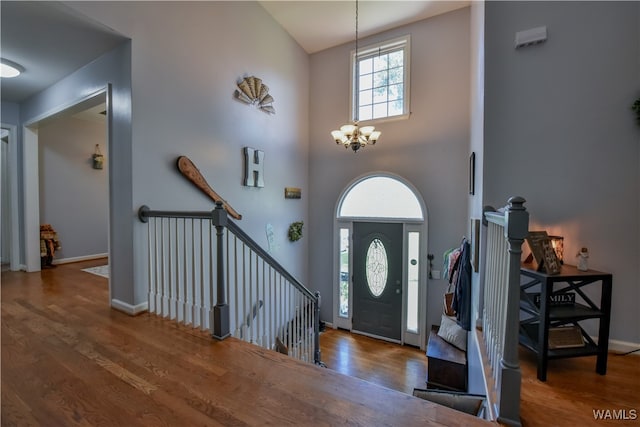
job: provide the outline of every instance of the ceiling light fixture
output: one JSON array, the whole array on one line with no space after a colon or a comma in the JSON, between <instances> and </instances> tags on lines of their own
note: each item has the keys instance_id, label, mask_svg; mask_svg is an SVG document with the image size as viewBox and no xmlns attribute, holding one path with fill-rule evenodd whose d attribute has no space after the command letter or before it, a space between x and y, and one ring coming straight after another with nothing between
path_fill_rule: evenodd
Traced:
<instances>
[{"instance_id":1,"label":"ceiling light fixture","mask_svg":"<svg viewBox=\"0 0 640 427\"><path fill-rule=\"evenodd\" d=\"M355 152L369 144L374 145L381 135L381 131L375 131L375 126L365 126L361 128L358 125L358 108L356 105L355 112L355 119L352 123L341 126L340 130L333 130L331 134L337 144L342 144L346 148L350 148ZM359 94L359 67L358 44L358 0L356 0L355 29L355 92L357 97Z\"/></svg>"},{"instance_id":2,"label":"ceiling light fixture","mask_svg":"<svg viewBox=\"0 0 640 427\"><path fill-rule=\"evenodd\" d=\"M0 78L11 78L16 77L24 71L24 67L23 67L16 63L8 60L4 58L0 58Z\"/></svg>"}]
</instances>

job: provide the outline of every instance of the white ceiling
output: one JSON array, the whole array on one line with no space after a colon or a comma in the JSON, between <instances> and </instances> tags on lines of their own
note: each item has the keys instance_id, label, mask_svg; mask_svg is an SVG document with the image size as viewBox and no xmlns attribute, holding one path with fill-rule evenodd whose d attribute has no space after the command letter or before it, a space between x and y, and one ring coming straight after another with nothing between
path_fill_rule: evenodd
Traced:
<instances>
[{"instance_id":1,"label":"white ceiling","mask_svg":"<svg viewBox=\"0 0 640 427\"><path fill-rule=\"evenodd\" d=\"M58 2L18 1L0 0L0 56L24 66L25 72L14 79L0 79L1 100L19 103L114 48L127 39L98 23L93 22L75 12L74 10Z\"/></svg>"},{"instance_id":2,"label":"white ceiling","mask_svg":"<svg viewBox=\"0 0 640 427\"><path fill-rule=\"evenodd\" d=\"M95 106L81 111L73 115L72 117L82 120L94 122L103 123L106 121L106 103L103 102Z\"/></svg>"},{"instance_id":3,"label":"white ceiling","mask_svg":"<svg viewBox=\"0 0 640 427\"><path fill-rule=\"evenodd\" d=\"M122 43L126 38L101 24L91 21L63 3L56 1L14 1L0 0L0 55L25 67L25 72L15 79L0 79L0 92L2 100L19 103ZM311 54L355 39L355 1L268 1L258 1L265 9L302 47L305 51ZM359 0L359 36L363 37L463 7L468 5L470 1L425 1Z\"/></svg>"},{"instance_id":4,"label":"white ceiling","mask_svg":"<svg viewBox=\"0 0 640 427\"><path fill-rule=\"evenodd\" d=\"M355 39L355 24L356 2L327 0L323 1L267 1L258 1L276 21L310 54L351 41ZM402 1L360 0L358 6L358 16L359 38L364 37L464 7L469 5L471 1L411 0Z\"/></svg>"}]
</instances>

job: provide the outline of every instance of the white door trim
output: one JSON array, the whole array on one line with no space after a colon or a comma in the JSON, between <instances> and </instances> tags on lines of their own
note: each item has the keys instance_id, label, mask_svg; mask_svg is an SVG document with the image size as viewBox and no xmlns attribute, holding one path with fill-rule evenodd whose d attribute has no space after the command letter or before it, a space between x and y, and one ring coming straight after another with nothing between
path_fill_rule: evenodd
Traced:
<instances>
[{"instance_id":1,"label":"white door trim","mask_svg":"<svg viewBox=\"0 0 640 427\"><path fill-rule=\"evenodd\" d=\"M398 175L387 172L373 172L362 175L350 182L339 195L335 208L334 225L333 278L333 327L347 329L353 332L351 318L353 311L352 297L353 293L352 272L350 270L349 287L349 318L339 317L340 262L339 258L340 248L340 229L345 228L349 230L349 266L352 271L353 260L353 222L396 222L403 223L403 285L402 325L401 344L418 345L422 350L426 349L428 332L426 323L427 315L427 297L428 275L427 265L428 217L426 205L421 195L411 182ZM339 216L341 204L346 194L358 183L368 178L378 176L392 177L410 188L420 204L424 219L380 218L370 217L360 218ZM420 261L418 294L419 300L418 311L418 333L411 332L406 329L408 282L406 275L407 269L407 236L409 231L420 231L419 251Z\"/></svg>"},{"instance_id":2,"label":"white door trim","mask_svg":"<svg viewBox=\"0 0 640 427\"><path fill-rule=\"evenodd\" d=\"M41 267L40 252L39 223L39 188L38 129L27 126L23 126L23 174L24 196L24 233L25 261L26 271L31 272L40 271Z\"/></svg>"}]
</instances>

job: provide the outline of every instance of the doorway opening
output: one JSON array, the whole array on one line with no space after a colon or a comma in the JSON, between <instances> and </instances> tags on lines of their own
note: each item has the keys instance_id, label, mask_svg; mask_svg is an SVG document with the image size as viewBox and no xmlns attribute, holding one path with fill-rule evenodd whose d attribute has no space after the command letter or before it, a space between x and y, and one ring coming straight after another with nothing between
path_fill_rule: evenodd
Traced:
<instances>
[{"instance_id":1,"label":"doorway opening","mask_svg":"<svg viewBox=\"0 0 640 427\"><path fill-rule=\"evenodd\" d=\"M353 181L341 194L336 209L334 257L334 327L402 344L410 344L424 349L426 345L427 225L426 207L418 191L406 180L391 173L376 173L363 176Z\"/></svg>"},{"instance_id":2,"label":"doorway opening","mask_svg":"<svg viewBox=\"0 0 640 427\"><path fill-rule=\"evenodd\" d=\"M26 271L37 271L41 270L40 227L42 221L53 221L49 218L58 218L58 222L52 225L60 235L65 258L61 263L108 257L110 248L109 235L110 220L109 211L110 198L109 183L110 164L108 155L110 147L110 85L103 89L70 105L63 106L28 123L23 127L24 163L32 166L24 170L25 238L24 237ZM74 143L72 134L65 138L61 129L56 129L56 123L75 121L77 126L72 133L76 133L88 126L80 124L91 114L102 116L93 119L101 129L83 147L84 139L80 138ZM101 144L103 152L107 154L103 170L92 170L92 157L96 144ZM91 218L77 220L87 213L83 207L86 203L94 208L98 199L91 201L92 196L102 200L99 219ZM61 144L52 143L45 146L39 134L50 128L57 131L52 133L65 142ZM91 185L98 186L100 194L91 195ZM89 232L81 229L83 224L92 224ZM83 246L91 248L85 254L81 254ZM65 233L57 227L63 223L66 228ZM100 249L95 251L97 239L102 239L99 245ZM81 151L77 158L64 159L69 156L76 156L77 151ZM63 169L52 173L45 168ZM52 190L58 192L58 197L51 197ZM67 167L59 167L66 162L70 162ZM77 173L86 174L78 179ZM72 248L80 252L72 253Z\"/></svg>"}]
</instances>

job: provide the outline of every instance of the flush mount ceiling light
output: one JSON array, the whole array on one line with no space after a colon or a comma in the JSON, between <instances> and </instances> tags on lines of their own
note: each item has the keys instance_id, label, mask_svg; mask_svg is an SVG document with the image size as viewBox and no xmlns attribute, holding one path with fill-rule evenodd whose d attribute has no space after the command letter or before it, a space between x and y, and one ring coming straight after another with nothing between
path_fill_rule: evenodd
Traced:
<instances>
[{"instance_id":1,"label":"flush mount ceiling light","mask_svg":"<svg viewBox=\"0 0 640 427\"><path fill-rule=\"evenodd\" d=\"M4 58L0 58L0 78L11 78L16 77L24 71L24 67L16 63L11 61Z\"/></svg>"},{"instance_id":2,"label":"flush mount ceiling light","mask_svg":"<svg viewBox=\"0 0 640 427\"><path fill-rule=\"evenodd\" d=\"M367 126L360 128L358 125L358 107L355 110L355 119L352 123L341 126L340 130L333 130L331 134L337 144L342 144L346 148L350 148L355 152L369 144L374 145L381 135L381 131L375 131L375 126ZM358 0L356 0L355 27L355 93L359 94L359 67L358 44Z\"/></svg>"}]
</instances>

